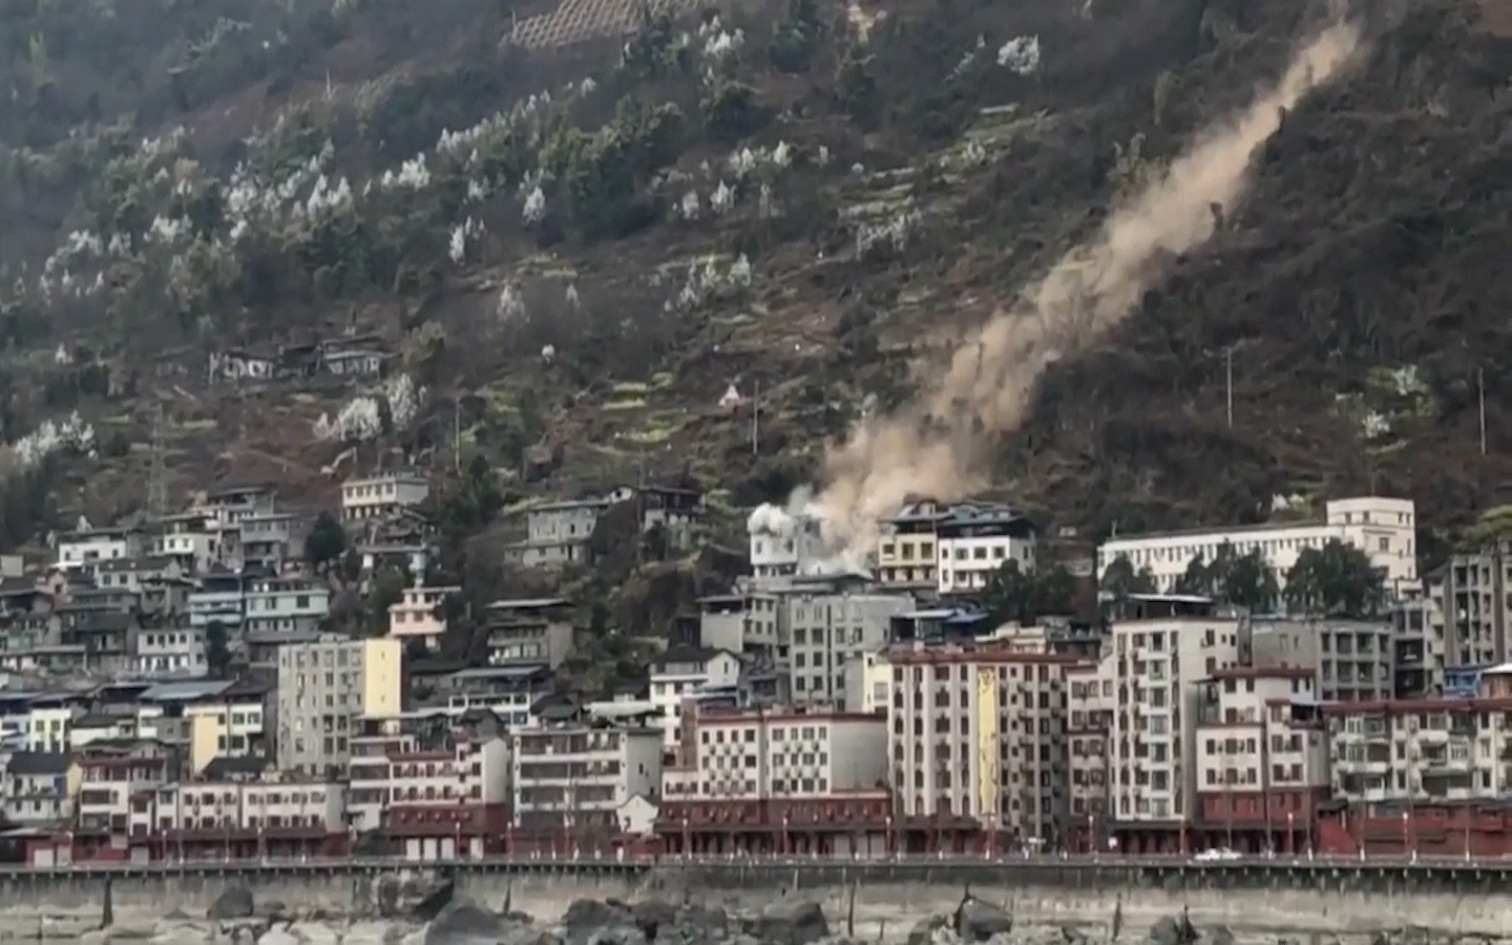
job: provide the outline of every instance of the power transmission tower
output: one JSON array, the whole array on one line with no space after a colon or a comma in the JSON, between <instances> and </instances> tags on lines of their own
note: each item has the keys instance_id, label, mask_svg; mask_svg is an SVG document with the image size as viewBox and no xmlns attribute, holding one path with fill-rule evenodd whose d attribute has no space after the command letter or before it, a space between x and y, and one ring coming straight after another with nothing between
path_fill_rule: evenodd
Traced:
<instances>
[{"instance_id":1,"label":"power transmission tower","mask_svg":"<svg viewBox=\"0 0 1512 945\"><path fill-rule=\"evenodd\" d=\"M152 425L150 447L150 463L147 500L149 516L157 522L167 515L167 492L163 422L163 410L160 403L155 409Z\"/></svg>"}]
</instances>

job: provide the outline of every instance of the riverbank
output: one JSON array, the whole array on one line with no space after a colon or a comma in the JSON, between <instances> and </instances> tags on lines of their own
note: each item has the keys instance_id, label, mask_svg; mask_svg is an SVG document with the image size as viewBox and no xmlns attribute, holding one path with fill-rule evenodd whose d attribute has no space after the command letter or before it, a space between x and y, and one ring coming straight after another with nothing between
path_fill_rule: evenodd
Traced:
<instances>
[{"instance_id":1,"label":"riverbank","mask_svg":"<svg viewBox=\"0 0 1512 945\"><path fill-rule=\"evenodd\" d=\"M388 917L436 889L497 911L512 909L542 916L558 915L575 899L698 901L749 910L788 896L818 901L832 918L854 913L859 938L954 908L965 891L1010 910L1020 921L1035 923L1109 923L1118 909L1131 929L1186 908L1194 922L1287 932L1367 933L1412 925L1461 934L1500 935L1512 928L1512 904L1503 895L1512 868L1251 864L1185 864L1178 866L1037 863L693 864L667 864L626 869L615 865L564 867L381 868L354 863L254 868L238 865L178 871L154 869L106 874L82 870L0 875L0 918L8 924L41 920L97 921L109 900L112 919L119 922L177 912L202 917L222 894L233 888L248 888L260 905L296 915Z\"/></svg>"}]
</instances>

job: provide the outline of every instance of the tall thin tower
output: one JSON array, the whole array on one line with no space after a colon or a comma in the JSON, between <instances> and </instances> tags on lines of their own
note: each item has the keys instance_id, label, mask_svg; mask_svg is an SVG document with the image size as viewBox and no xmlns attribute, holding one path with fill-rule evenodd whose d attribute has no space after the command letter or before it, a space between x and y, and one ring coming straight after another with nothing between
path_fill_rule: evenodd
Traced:
<instances>
[{"instance_id":1,"label":"tall thin tower","mask_svg":"<svg viewBox=\"0 0 1512 945\"><path fill-rule=\"evenodd\" d=\"M147 503L149 516L156 522L167 515L167 492L164 433L163 428L163 409L160 403L156 406L152 423L150 446L150 462Z\"/></svg>"}]
</instances>

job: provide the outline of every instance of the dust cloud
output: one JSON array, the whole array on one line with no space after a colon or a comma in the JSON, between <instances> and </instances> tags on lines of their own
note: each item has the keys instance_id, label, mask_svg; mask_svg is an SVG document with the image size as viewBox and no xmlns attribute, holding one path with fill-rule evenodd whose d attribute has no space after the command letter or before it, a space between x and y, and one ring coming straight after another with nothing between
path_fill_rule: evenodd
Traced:
<instances>
[{"instance_id":1,"label":"dust cloud","mask_svg":"<svg viewBox=\"0 0 1512 945\"><path fill-rule=\"evenodd\" d=\"M981 449L991 440L1022 425L1037 381L1053 361L1101 341L1133 312L1145 292L1163 278L1173 257L1210 239L1225 207L1232 207L1245 192L1255 151L1280 128L1283 113L1311 91L1341 74L1363 43L1356 25L1336 22L1299 47L1279 82L1234 116L1207 129L1151 183L1115 208L1094 238L1068 252L1011 310L997 314L959 345L949 366L927 394L897 413L864 423L826 454L819 491L809 510L823 522L827 543L854 558L873 550L880 518L893 515L910 496L928 496L944 502L961 498L986 485Z\"/></svg>"}]
</instances>

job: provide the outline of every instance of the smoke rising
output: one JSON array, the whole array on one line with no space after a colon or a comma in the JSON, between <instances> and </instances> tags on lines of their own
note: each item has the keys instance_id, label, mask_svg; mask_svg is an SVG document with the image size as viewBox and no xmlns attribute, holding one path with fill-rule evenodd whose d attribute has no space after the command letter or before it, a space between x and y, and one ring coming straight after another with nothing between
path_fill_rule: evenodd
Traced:
<instances>
[{"instance_id":1,"label":"smoke rising","mask_svg":"<svg viewBox=\"0 0 1512 945\"><path fill-rule=\"evenodd\" d=\"M825 458L821 490L811 510L824 521L828 540L855 555L873 548L879 518L892 515L911 494L947 501L961 498L985 485L979 451L991 439L1021 426L1035 385L1049 365L1061 357L1099 342L1131 314L1146 291L1166 275L1170 260L1210 239L1224 210L1244 195L1254 152L1279 129L1283 110L1292 108L1307 93L1337 76L1350 62L1362 42L1355 25L1340 23L1328 27L1298 49L1280 81L1239 113L1203 132L1157 179L1114 209L1094 238L1068 252L1011 310L996 315L963 342L932 390L905 410L862 424L847 441L832 448Z\"/></svg>"}]
</instances>

